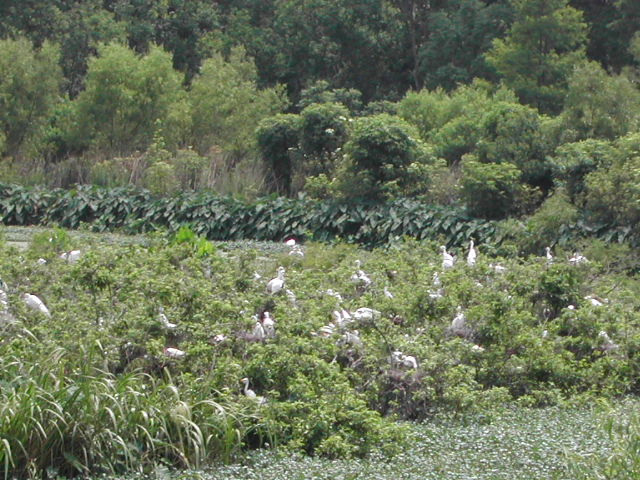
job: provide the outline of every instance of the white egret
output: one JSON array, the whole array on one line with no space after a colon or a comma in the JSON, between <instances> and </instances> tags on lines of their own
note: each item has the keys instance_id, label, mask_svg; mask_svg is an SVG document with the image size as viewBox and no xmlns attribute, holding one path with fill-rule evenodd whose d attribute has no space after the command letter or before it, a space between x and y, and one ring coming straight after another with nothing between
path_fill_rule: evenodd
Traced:
<instances>
[{"instance_id":1,"label":"white egret","mask_svg":"<svg viewBox=\"0 0 640 480\"><path fill-rule=\"evenodd\" d=\"M304 257L304 253L300 245L294 245L290 251L289 254L291 256L296 256L301 258Z\"/></svg>"},{"instance_id":2,"label":"white egret","mask_svg":"<svg viewBox=\"0 0 640 480\"><path fill-rule=\"evenodd\" d=\"M353 314L353 318L357 321L368 321L373 320L381 315L381 312L371 308L363 307L356 310Z\"/></svg>"},{"instance_id":3,"label":"white egret","mask_svg":"<svg viewBox=\"0 0 640 480\"><path fill-rule=\"evenodd\" d=\"M568 260L570 264L575 265L589 263L589 260L584 256L576 252L577 253L574 253L572 257Z\"/></svg>"},{"instance_id":4,"label":"white egret","mask_svg":"<svg viewBox=\"0 0 640 480\"><path fill-rule=\"evenodd\" d=\"M270 312L266 311L263 313L262 324L263 329L266 338L275 338L275 320L271 317Z\"/></svg>"},{"instance_id":5,"label":"white egret","mask_svg":"<svg viewBox=\"0 0 640 480\"><path fill-rule=\"evenodd\" d=\"M164 354L170 358L178 359L183 358L186 356L186 352L182 350L172 347L168 347L164 349Z\"/></svg>"},{"instance_id":6,"label":"white egret","mask_svg":"<svg viewBox=\"0 0 640 480\"><path fill-rule=\"evenodd\" d=\"M385 297L389 299L393 299L394 297L394 295L389 291L387 286L385 286L383 292L384 290L384 293Z\"/></svg>"},{"instance_id":7,"label":"white egret","mask_svg":"<svg viewBox=\"0 0 640 480\"><path fill-rule=\"evenodd\" d=\"M171 323L164 312L164 307L159 307L158 311L159 309L158 319L164 328L169 329L169 330L177 328L177 324Z\"/></svg>"},{"instance_id":8,"label":"white egret","mask_svg":"<svg viewBox=\"0 0 640 480\"><path fill-rule=\"evenodd\" d=\"M589 301L590 304L597 307L604 306L604 302L601 301L593 296L589 295L587 296L585 296L584 299Z\"/></svg>"},{"instance_id":9,"label":"white egret","mask_svg":"<svg viewBox=\"0 0 640 480\"><path fill-rule=\"evenodd\" d=\"M41 299L35 295L30 294L28 293L23 294L23 298L25 302L29 307L42 313L48 317L51 316L50 312Z\"/></svg>"},{"instance_id":10,"label":"white egret","mask_svg":"<svg viewBox=\"0 0 640 480\"><path fill-rule=\"evenodd\" d=\"M262 323L260 321L257 316L256 314L253 318L256 320L254 326L252 333L253 338L257 340L264 340L266 337L266 333Z\"/></svg>"},{"instance_id":11,"label":"white egret","mask_svg":"<svg viewBox=\"0 0 640 480\"><path fill-rule=\"evenodd\" d=\"M454 335L465 336L467 332L466 322L466 318L463 311L461 306L458 306L456 312L455 316L451 323L450 330Z\"/></svg>"},{"instance_id":12,"label":"white egret","mask_svg":"<svg viewBox=\"0 0 640 480\"><path fill-rule=\"evenodd\" d=\"M600 331L598 335L598 337L602 340L601 347L605 352L607 352L618 349L619 345L612 341L612 339L611 339L606 331Z\"/></svg>"},{"instance_id":13,"label":"white egret","mask_svg":"<svg viewBox=\"0 0 640 480\"><path fill-rule=\"evenodd\" d=\"M249 379L245 377L241 379L241 383L243 383L244 384L243 393L245 396L254 400L260 405L267 403L265 397L259 396L251 389L249 387Z\"/></svg>"},{"instance_id":14,"label":"white egret","mask_svg":"<svg viewBox=\"0 0 640 480\"><path fill-rule=\"evenodd\" d=\"M277 272L277 276L269 281L266 287L267 293L274 294L278 292L283 289L285 282L284 275L285 277L285 269L282 267L278 267Z\"/></svg>"},{"instance_id":15,"label":"white egret","mask_svg":"<svg viewBox=\"0 0 640 480\"><path fill-rule=\"evenodd\" d=\"M469 251L467 257L467 262L468 266L474 266L476 263L477 258L477 254L476 250L474 246L474 241L472 238L469 243Z\"/></svg>"},{"instance_id":16,"label":"white egret","mask_svg":"<svg viewBox=\"0 0 640 480\"><path fill-rule=\"evenodd\" d=\"M337 346L344 346L349 345L355 347L362 346L362 342L359 336L358 330L355 330L351 332L345 332L337 342Z\"/></svg>"},{"instance_id":17,"label":"white egret","mask_svg":"<svg viewBox=\"0 0 640 480\"><path fill-rule=\"evenodd\" d=\"M447 252L445 246L441 246L440 249L442 256L442 268L444 269L448 269L453 267L454 263L454 257Z\"/></svg>"},{"instance_id":18,"label":"white egret","mask_svg":"<svg viewBox=\"0 0 640 480\"><path fill-rule=\"evenodd\" d=\"M551 249L548 245L545 249L547 262L550 263L552 263L554 258L552 254L551 253Z\"/></svg>"},{"instance_id":19,"label":"white egret","mask_svg":"<svg viewBox=\"0 0 640 480\"><path fill-rule=\"evenodd\" d=\"M60 256L63 260L65 260L69 263L74 263L78 261L80 259L81 255L81 251L79 250L72 250L67 252L63 252Z\"/></svg>"},{"instance_id":20,"label":"white egret","mask_svg":"<svg viewBox=\"0 0 640 480\"><path fill-rule=\"evenodd\" d=\"M351 281L358 287L363 288L367 288L372 282L369 276L360 268L361 264L360 260L355 260L356 272L351 277Z\"/></svg>"}]
</instances>

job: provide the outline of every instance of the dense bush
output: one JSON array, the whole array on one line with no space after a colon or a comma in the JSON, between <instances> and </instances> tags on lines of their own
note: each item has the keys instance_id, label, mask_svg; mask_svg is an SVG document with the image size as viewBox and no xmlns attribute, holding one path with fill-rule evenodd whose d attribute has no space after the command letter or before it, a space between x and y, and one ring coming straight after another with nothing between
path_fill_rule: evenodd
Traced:
<instances>
[{"instance_id":1,"label":"dense bush","mask_svg":"<svg viewBox=\"0 0 640 480\"><path fill-rule=\"evenodd\" d=\"M156 235L147 239L148 245L112 246L79 242L61 230L44 231L20 255L12 248L0 244L0 265L7 306L0 313L1 366L0 419L0 464L9 477L41 474L48 466L67 476L133 470L148 472L158 463L195 468L212 459L231 459L239 450L268 444L333 458L369 455L379 449L395 453L403 447L404 430L394 418L424 419L439 411L456 413L487 410L512 400L528 405L553 404L576 395L607 396L638 391L640 333L635 305L639 286L624 274L610 274L595 256L590 263L572 265L559 250L552 265L543 258L517 259L489 258L481 242L478 263L469 268L463 260L444 272L436 243L406 240L383 250L364 251L345 244L331 247L310 243L303 246L304 256L289 255L285 246L273 246L271 252L218 248L185 227L169 239ZM380 312L330 328L336 306L352 311L367 306ZM254 336L255 318L266 310L275 318L275 336L260 339ZM264 287L279 265L286 267L286 293L267 294ZM28 308L20 296L27 292L40 296L50 311L50 317ZM367 287L353 282L355 258L372 281ZM241 377L249 378L251 387L266 403L242 395ZM59 257L60 249L81 249L81 259L71 263ZM404 365L390 359L395 350L415 357L416 365ZM185 357L174 358L166 349L179 348ZM465 324L455 326L451 320L462 312ZM587 296L599 297L603 304L595 306ZM467 249L452 250L461 259Z\"/></svg>"}]
</instances>

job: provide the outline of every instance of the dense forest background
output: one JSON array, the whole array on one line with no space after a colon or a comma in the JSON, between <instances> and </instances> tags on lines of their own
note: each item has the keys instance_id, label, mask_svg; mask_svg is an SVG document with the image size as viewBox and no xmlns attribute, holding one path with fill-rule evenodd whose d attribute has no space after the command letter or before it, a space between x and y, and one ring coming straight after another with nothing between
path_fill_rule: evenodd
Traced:
<instances>
[{"instance_id":1,"label":"dense forest background","mask_svg":"<svg viewBox=\"0 0 640 480\"><path fill-rule=\"evenodd\" d=\"M133 184L159 194L204 189L249 200L264 194L375 201L412 197L437 205L463 207L472 216L489 219L529 217L531 226L549 231L580 219L634 230L640 219L640 2L631 0L86 0L5 0L0 5L0 176L6 182L62 188L86 183L109 187Z\"/></svg>"}]
</instances>

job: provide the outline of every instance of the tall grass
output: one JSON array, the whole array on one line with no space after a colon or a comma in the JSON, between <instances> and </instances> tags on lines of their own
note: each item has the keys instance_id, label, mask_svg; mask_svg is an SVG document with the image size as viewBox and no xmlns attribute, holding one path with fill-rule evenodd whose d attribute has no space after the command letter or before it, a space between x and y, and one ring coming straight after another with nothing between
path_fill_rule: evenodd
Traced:
<instances>
[{"instance_id":1,"label":"tall grass","mask_svg":"<svg viewBox=\"0 0 640 480\"><path fill-rule=\"evenodd\" d=\"M237 403L232 407L207 398L191 398L192 391L183 392L167 374L160 381L140 372L113 375L99 368L100 351L99 346L74 363L62 349L56 349L39 362L27 362L17 357L0 358L0 462L5 478L32 477L48 470L66 476L100 473L116 474L128 471L148 472L158 462L184 468L200 468L206 460L217 459L229 462L239 451L244 438L261 425L259 418Z\"/></svg>"}]
</instances>

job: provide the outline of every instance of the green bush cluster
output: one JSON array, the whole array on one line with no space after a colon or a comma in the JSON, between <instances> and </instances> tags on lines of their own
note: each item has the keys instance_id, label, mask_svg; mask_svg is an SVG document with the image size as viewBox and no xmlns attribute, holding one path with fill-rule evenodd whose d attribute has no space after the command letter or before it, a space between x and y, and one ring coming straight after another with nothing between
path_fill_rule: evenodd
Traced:
<instances>
[{"instance_id":1,"label":"green bush cluster","mask_svg":"<svg viewBox=\"0 0 640 480\"><path fill-rule=\"evenodd\" d=\"M0 246L0 268L9 307L1 312L0 427L0 463L9 477L40 473L51 466L64 475L148 471L157 463L193 468L213 459L228 460L244 448L279 446L331 458L365 456L381 449L390 454L403 448L406 431L394 419L424 419L441 410L454 414L487 410L514 400L524 405L551 405L573 397L588 398L638 392L640 337L635 301L639 287L625 273L613 273L595 256L586 264L572 265L559 250L552 265L544 257L521 260L488 257L482 243L478 263L470 268L464 261L465 249L453 249L459 260L453 268L443 272L436 243L408 240L388 248L365 251L344 243L333 248L311 243L303 246L304 257L290 255L286 246L269 253L216 246L185 228L168 239L158 235L149 238L149 246L80 244L56 229L42 234L21 255L6 245ZM341 307L353 312L365 306L379 312L322 336L322 328L334 321L332 311ZM264 339L254 337L254 316L267 311L275 318L275 336ZM265 286L280 264L286 268L285 291L268 295ZM38 295L52 312L49 317L28 308L20 296L27 292ZM416 357L417 369L391 361L394 350ZM368 287L354 284L355 258L372 281ZM58 249L81 249L81 259L71 263L60 257ZM452 319L461 310L467 319L464 330L452 329ZM241 379L247 377L258 398L245 397ZM176 359L165 352L168 347L181 349L185 355ZM357 332L360 342L347 343L342 335ZM595 307L586 296L597 296L605 305ZM439 273L441 285L434 284L433 274ZM161 308L169 322L160 319Z\"/></svg>"}]
</instances>

